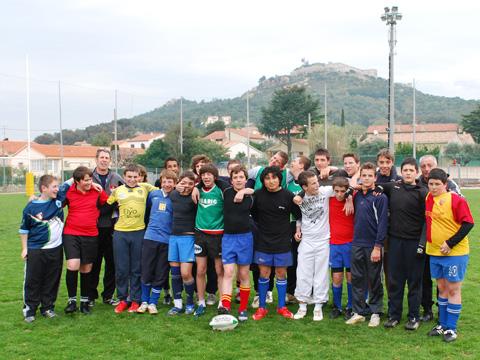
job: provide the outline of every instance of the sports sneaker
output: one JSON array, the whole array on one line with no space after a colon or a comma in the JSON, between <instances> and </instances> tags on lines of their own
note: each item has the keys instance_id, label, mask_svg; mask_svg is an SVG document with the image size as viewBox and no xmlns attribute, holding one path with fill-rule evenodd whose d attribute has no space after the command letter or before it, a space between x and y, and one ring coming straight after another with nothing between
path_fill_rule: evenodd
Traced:
<instances>
[{"instance_id":1,"label":"sports sneaker","mask_svg":"<svg viewBox=\"0 0 480 360\"><path fill-rule=\"evenodd\" d=\"M123 300L121 301L120 301L118 305L115 307L114 312L118 314L123 312L128 309L129 306L127 302Z\"/></svg>"},{"instance_id":2,"label":"sports sneaker","mask_svg":"<svg viewBox=\"0 0 480 360\"><path fill-rule=\"evenodd\" d=\"M384 327L387 328L392 328L396 327L399 323L399 321L395 319L391 318L390 318L384 323Z\"/></svg>"},{"instance_id":3,"label":"sports sneaker","mask_svg":"<svg viewBox=\"0 0 480 360\"><path fill-rule=\"evenodd\" d=\"M408 330L417 330L419 328L420 324L419 320L415 318L411 318L413 319L409 319L407 323L405 325L405 329Z\"/></svg>"},{"instance_id":4,"label":"sports sneaker","mask_svg":"<svg viewBox=\"0 0 480 360\"><path fill-rule=\"evenodd\" d=\"M293 319L294 317L293 313L289 311L287 307L285 306L286 307L278 308L276 312L285 318L289 319Z\"/></svg>"},{"instance_id":5,"label":"sports sneaker","mask_svg":"<svg viewBox=\"0 0 480 360\"><path fill-rule=\"evenodd\" d=\"M380 323L380 315L375 313L371 315L370 320L368 324L368 327L378 327Z\"/></svg>"},{"instance_id":6,"label":"sports sneaker","mask_svg":"<svg viewBox=\"0 0 480 360\"><path fill-rule=\"evenodd\" d=\"M429 331L427 335L430 336L439 336L443 335L445 330L443 328L440 324L437 324Z\"/></svg>"},{"instance_id":7,"label":"sports sneaker","mask_svg":"<svg viewBox=\"0 0 480 360\"><path fill-rule=\"evenodd\" d=\"M183 309L181 308L173 307L168 311L167 315L172 316L180 315L183 311Z\"/></svg>"},{"instance_id":8,"label":"sports sneaker","mask_svg":"<svg viewBox=\"0 0 480 360\"><path fill-rule=\"evenodd\" d=\"M185 309L185 313L186 315L190 315L194 313L195 309L195 307L192 303L191 305L186 305Z\"/></svg>"},{"instance_id":9,"label":"sports sneaker","mask_svg":"<svg viewBox=\"0 0 480 360\"><path fill-rule=\"evenodd\" d=\"M150 304L149 304L147 308L150 315L157 315L158 313L158 312L156 304L152 304L154 303ZM137 311L138 313L138 310Z\"/></svg>"},{"instance_id":10,"label":"sports sneaker","mask_svg":"<svg viewBox=\"0 0 480 360\"><path fill-rule=\"evenodd\" d=\"M330 313L329 317L331 318L329 319L335 319L342 315L342 310L336 307L334 307Z\"/></svg>"},{"instance_id":11,"label":"sports sneaker","mask_svg":"<svg viewBox=\"0 0 480 360\"><path fill-rule=\"evenodd\" d=\"M349 325L351 325L363 322L365 321L365 317L361 315L356 313L352 313L352 315L345 323Z\"/></svg>"},{"instance_id":12,"label":"sports sneaker","mask_svg":"<svg viewBox=\"0 0 480 360\"><path fill-rule=\"evenodd\" d=\"M24 321L27 323L31 323L35 321L35 316L26 316L25 318L24 316Z\"/></svg>"},{"instance_id":13,"label":"sports sneaker","mask_svg":"<svg viewBox=\"0 0 480 360\"><path fill-rule=\"evenodd\" d=\"M171 305L172 301L172 296L167 292L164 297L163 302L164 305Z\"/></svg>"},{"instance_id":14,"label":"sports sneaker","mask_svg":"<svg viewBox=\"0 0 480 360\"><path fill-rule=\"evenodd\" d=\"M89 307L93 308L95 305L95 299L92 299L88 301L88 303Z\"/></svg>"},{"instance_id":15,"label":"sports sneaker","mask_svg":"<svg viewBox=\"0 0 480 360\"><path fill-rule=\"evenodd\" d=\"M294 295L290 294L287 293L286 296L286 304L298 304L298 300L297 299Z\"/></svg>"},{"instance_id":16,"label":"sports sneaker","mask_svg":"<svg viewBox=\"0 0 480 360\"><path fill-rule=\"evenodd\" d=\"M198 317L204 315L206 312L206 307L203 305L198 305L194 313L194 316Z\"/></svg>"},{"instance_id":17,"label":"sports sneaker","mask_svg":"<svg viewBox=\"0 0 480 360\"><path fill-rule=\"evenodd\" d=\"M128 307L128 311L129 313L133 313L137 312L137 311L140 307L140 306L136 301L132 301L129 308Z\"/></svg>"},{"instance_id":18,"label":"sports sneaker","mask_svg":"<svg viewBox=\"0 0 480 360\"><path fill-rule=\"evenodd\" d=\"M218 315L225 315L230 314L230 310L229 309L222 306L221 306L217 309Z\"/></svg>"},{"instance_id":19,"label":"sports sneaker","mask_svg":"<svg viewBox=\"0 0 480 360\"><path fill-rule=\"evenodd\" d=\"M445 330L443 334L443 340L446 342L452 342L456 340L457 338L457 334L455 330L449 329L447 330Z\"/></svg>"},{"instance_id":20,"label":"sports sneaker","mask_svg":"<svg viewBox=\"0 0 480 360\"><path fill-rule=\"evenodd\" d=\"M345 309L344 315L344 319L347 320L348 320L353 316L353 312L351 308L346 308L348 309Z\"/></svg>"},{"instance_id":21,"label":"sports sneaker","mask_svg":"<svg viewBox=\"0 0 480 360\"><path fill-rule=\"evenodd\" d=\"M251 304L251 307L256 309L259 308L259 297L260 296L256 295L253 300Z\"/></svg>"},{"instance_id":22,"label":"sports sneaker","mask_svg":"<svg viewBox=\"0 0 480 360\"><path fill-rule=\"evenodd\" d=\"M268 310L264 308L258 308L253 316L252 315L253 320L258 320L256 321L263 319L268 314Z\"/></svg>"},{"instance_id":23,"label":"sports sneaker","mask_svg":"<svg viewBox=\"0 0 480 360\"><path fill-rule=\"evenodd\" d=\"M421 315L419 320L422 322L429 322L433 320L434 318L433 312L430 310L425 310L422 316Z\"/></svg>"},{"instance_id":24,"label":"sports sneaker","mask_svg":"<svg viewBox=\"0 0 480 360\"><path fill-rule=\"evenodd\" d=\"M238 313L238 319L240 322L244 322L248 320L248 312L245 310Z\"/></svg>"},{"instance_id":25,"label":"sports sneaker","mask_svg":"<svg viewBox=\"0 0 480 360\"><path fill-rule=\"evenodd\" d=\"M88 301L81 301L80 304L80 312L85 315L87 315L91 314L91 310Z\"/></svg>"},{"instance_id":26,"label":"sports sneaker","mask_svg":"<svg viewBox=\"0 0 480 360\"><path fill-rule=\"evenodd\" d=\"M313 315L313 321L319 321L323 320L323 312L321 307L317 308L314 308Z\"/></svg>"},{"instance_id":27,"label":"sports sneaker","mask_svg":"<svg viewBox=\"0 0 480 360\"><path fill-rule=\"evenodd\" d=\"M209 294L211 293L207 294L206 302L206 306L207 305L211 306L216 304L217 300L217 298L215 294Z\"/></svg>"},{"instance_id":28,"label":"sports sneaker","mask_svg":"<svg viewBox=\"0 0 480 360\"><path fill-rule=\"evenodd\" d=\"M74 300L69 300L66 307L65 307L64 311L66 314L70 314L76 312L77 310L77 302Z\"/></svg>"},{"instance_id":29,"label":"sports sneaker","mask_svg":"<svg viewBox=\"0 0 480 360\"><path fill-rule=\"evenodd\" d=\"M266 302L268 304L272 304L273 302L273 295L272 291L267 291Z\"/></svg>"},{"instance_id":30,"label":"sports sneaker","mask_svg":"<svg viewBox=\"0 0 480 360\"><path fill-rule=\"evenodd\" d=\"M117 306L120 302L120 300L114 298L111 298L107 299L103 299L103 303L107 305Z\"/></svg>"},{"instance_id":31,"label":"sports sneaker","mask_svg":"<svg viewBox=\"0 0 480 360\"><path fill-rule=\"evenodd\" d=\"M145 313L148 309L148 303L146 302L142 302L140 306L136 311L136 312L141 314Z\"/></svg>"},{"instance_id":32,"label":"sports sneaker","mask_svg":"<svg viewBox=\"0 0 480 360\"><path fill-rule=\"evenodd\" d=\"M307 310L304 310L302 309L300 307L296 313L295 312L294 319L298 320L299 319L303 319L306 315L307 314Z\"/></svg>"},{"instance_id":33,"label":"sports sneaker","mask_svg":"<svg viewBox=\"0 0 480 360\"><path fill-rule=\"evenodd\" d=\"M53 318L57 317L57 314L53 311L55 310L49 309L42 313L42 316L46 318Z\"/></svg>"}]
</instances>

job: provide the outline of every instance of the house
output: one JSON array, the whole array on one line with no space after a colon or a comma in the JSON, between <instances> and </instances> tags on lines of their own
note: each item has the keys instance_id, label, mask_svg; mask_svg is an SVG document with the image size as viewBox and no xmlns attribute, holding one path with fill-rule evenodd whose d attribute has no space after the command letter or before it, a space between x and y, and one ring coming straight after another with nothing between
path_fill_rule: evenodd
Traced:
<instances>
[{"instance_id":1,"label":"house","mask_svg":"<svg viewBox=\"0 0 480 360\"><path fill-rule=\"evenodd\" d=\"M119 140L116 142L112 142L112 145L118 145L119 148L127 148L144 149L148 149L152 142L159 139L163 139L166 135L164 133L154 132L139 134L134 137L130 139Z\"/></svg>"},{"instance_id":2,"label":"house","mask_svg":"<svg viewBox=\"0 0 480 360\"><path fill-rule=\"evenodd\" d=\"M238 154L243 153L246 157L249 151L250 158L254 158L259 159L265 157L265 154L252 146L245 143L234 141L229 141L222 144L227 150L226 152L231 160L232 159L236 158Z\"/></svg>"},{"instance_id":3,"label":"house","mask_svg":"<svg viewBox=\"0 0 480 360\"><path fill-rule=\"evenodd\" d=\"M250 142L261 143L267 139L258 131L259 130L255 127L246 128L246 127L237 129L235 128L228 128L223 131L215 131L208 135L204 137L204 139L216 142L220 144L231 141L247 143L248 137L250 137Z\"/></svg>"},{"instance_id":4,"label":"house","mask_svg":"<svg viewBox=\"0 0 480 360\"><path fill-rule=\"evenodd\" d=\"M471 135L461 131L459 124L451 123L432 123L428 124L416 124L416 141L417 145L424 145L428 147L439 146L443 149L448 143L470 144L474 144L474 140ZM395 144L402 143L413 143L413 128L412 124L399 124L395 126L394 141ZM378 139L388 141L388 133L385 125L370 125L367 130L365 142L371 141Z\"/></svg>"},{"instance_id":5,"label":"house","mask_svg":"<svg viewBox=\"0 0 480 360\"><path fill-rule=\"evenodd\" d=\"M299 156L303 155L308 157L310 154L310 148L307 139L291 138L292 145L291 152L291 160ZM282 151L287 152L287 145L282 142L277 141L277 143L267 149L267 156L271 156L277 152Z\"/></svg>"}]
</instances>

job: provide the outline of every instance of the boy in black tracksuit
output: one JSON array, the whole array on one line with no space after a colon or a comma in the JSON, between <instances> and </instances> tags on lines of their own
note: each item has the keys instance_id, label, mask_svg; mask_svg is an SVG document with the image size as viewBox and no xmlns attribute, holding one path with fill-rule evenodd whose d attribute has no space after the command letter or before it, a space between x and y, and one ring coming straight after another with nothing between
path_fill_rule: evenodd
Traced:
<instances>
[{"instance_id":1,"label":"boy in black tracksuit","mask_svg":"<svg viewBox=\"0 0 480 360\"><path fill-rule=\"evenodd\" d=\"M419 325L419 314L422 286L422 281L425 258L422 253L417 255L417 251L425 222L424 218L426 189L415 182L418 172L418 166L414 158L406 158L401 165L402 181L395 183L391 182L376 186L382 187L385 195L389 198L389 209L390 213L388 234L389 238L389 247L388 258L389 266L387 275L389 284L388 320L383 324L387 328L392 328L398 325L401 320L405 282L408 286L408 321L404 327L408 330L416 330Z\"/></svg>"}]
</instances>

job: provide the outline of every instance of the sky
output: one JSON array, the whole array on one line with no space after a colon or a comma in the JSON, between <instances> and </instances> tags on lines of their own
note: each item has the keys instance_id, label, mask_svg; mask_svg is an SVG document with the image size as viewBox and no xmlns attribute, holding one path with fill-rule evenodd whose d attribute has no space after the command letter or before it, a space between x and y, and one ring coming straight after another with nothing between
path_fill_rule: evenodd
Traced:
<instances>
[{"instance_id":1,"label":"sky","mask_svg":"<svg viewBox=\"0 0 480 360\"><path fill-rule=\"evenodd\" d=\"M410 83L415 79L417 89L430 94L480 100L480 32L477 27L480 1L453 2L424 0L420 1L402 0L396 2L347 0L341 1L291 1L249 0L237 1L77 0L17 0L3 2L0 19L0 136L15 139L27 139L26 57L30 76L29 107L32 138L44 132L58 131L60 102L63 128L78 128L112 120L116 89L118 117L130 117L159 107L172 98L182 97L196 101L235 97L256 86L260 77L287 74L300 65L303 57L311 63L339 62L363 69L376 69L381 77L388 78L388 28L380 19L384 6L397 5L404 18L397 24L397 41L395 61L395 82Z\"/></svg>"}]
</instances>

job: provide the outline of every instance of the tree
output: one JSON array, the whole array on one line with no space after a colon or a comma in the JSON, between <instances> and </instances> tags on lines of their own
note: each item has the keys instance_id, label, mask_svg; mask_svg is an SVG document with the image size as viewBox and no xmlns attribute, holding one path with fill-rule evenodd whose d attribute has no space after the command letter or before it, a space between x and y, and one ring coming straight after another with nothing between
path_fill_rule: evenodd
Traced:
<instances>
[{"instance_id":1,"label":"tree","mask_svg":"<svg viewBox=\"0 0 480 360\"><path fill-rule=\"evenodd\" d=\"M167 143L160 139L159 139L152 142L152 143L149 147L144 154L136 156L134 162L142 165L148 168L162 168L164 164L165 159L170 156L172 149Z\"/></svg>"},{"instance_id":2,"label":"tree","mask_svg":"<svg viewBox=\"0 0 480 360\"><path fill-rule=\"evenodd\" d=\"M259 130L266 135L274 136L287 145L288 156L292 155L291 154L292 141L291 140L292 136L291 132L294 127L307 125L308 114L310 113L313 120L317 116L319 101L314 99L310 94L307 94L305 87L297 86L291 86L293 87L283 88L274 92L270 104L267 108L262 108L262 117L259 124Z\"/></svg>"},{"instance_id":3,"label":"tree","mask_svg":"<svg viewBox=\"0 0 480 360\"><path fill-rule=\"evenodd\" d=\"M474 139L476 143L480 143L480 105L478 105L478 108L474 110L467 115L462 115L461 125L462 125L464 131L471 134Z\"/></svg>"},{"instance_id":4,"label":"tree","mask_svg":"<svg viewBox=\"0 0 480 360\"><path fill-rule=\"evenodd\" d=\"M53 135L48 133L44 133L44 134L37 136L33 141L39 144L52 144L56 141L56 137Z\"/></svg>"},{"instance_id":5,"label":"tree","mask_svg":"<svg viewBox=\"0 0 480 360\"><path fill-rule=\"evenodd\" d=\"M211 123L206 126L204 135L206 136L216 131L224 131L226 127L225 128L225 123L222 121L217 121L212 123Z\"/></svg>"},{"instance_id":6,"label":"tree","mask_svg":"<svg viewBox=\"0 0 480 360\"><path fill-rule=\"evenodd\" d=\"M358 155L360 156L362 163L369 161L376 163L376 155L381 149L388 148L388 144L385 140L379 139L374 139L376 140L361 142L358 146Z\"/></svg>"},{"instance_id":7,"label":"tree","mask_svg":"<svg viewBox=\"0 0 480 360\"><path fill-rule=\"evenodd\" d=\"M105 132L99 133L92 137L91 144L95 146L110 146L110 145L112 141L112 135L108 133Z\"/></svg>"},{"instance_id":8,"label":"tree","mask_svg":"<svg viewBox=\"0 0 480 360\"><path fill-rule=\"evenodd\" d=\"M340 124L341 127L345 127L345 119L344 110L342 107L341 111L341 115Z\"/></svg>"}]
</instances>

